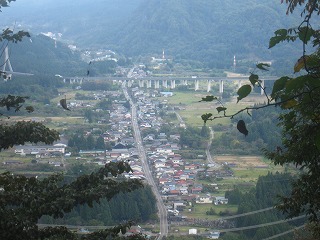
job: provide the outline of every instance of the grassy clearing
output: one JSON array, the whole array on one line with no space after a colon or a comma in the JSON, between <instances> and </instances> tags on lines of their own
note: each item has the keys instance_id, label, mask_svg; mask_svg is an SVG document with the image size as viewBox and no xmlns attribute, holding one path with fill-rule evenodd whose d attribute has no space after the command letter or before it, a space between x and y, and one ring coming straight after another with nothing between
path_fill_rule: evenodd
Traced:
<instances>
[{"instance_id":1,"label":"grassy clearing","mask_svg":"<svg viewBox=\"0 0 320 240\"><path fill-rule=\"evenodd\" d=\"M212 204L208 203L210 204L195 204L191 211L185 211L181 214L184 215L185 215L191 218L206 219L210 220L214 220L223 217L219 214L227 211L231 214L236 214L237 212L238 207L235 205L216 205ZM210 210L211 207L215 212L217 214L213 215L207 215L206 212Z\"/></svg>"},{"instance_id":2,"label":"grassy clearing","mask_svg":"<svg viewBox=\"0 0 320 240\"><path fill-rule=\"evenodd\" d=\"M18 162L25 163L30 163L33 158L29 156L25 157L21 156L16 154L13 149L7 149L9 150L5 150L1 152L0 153L0 163L3 164L3 165L0 165L1 166L0 168L4 168L4 161L5 162L9 160L20 161Z\"/></svg>"},{"instance_id":3,"label":"grassy clearing","mask_svg":"<svg viewBox=\"0 0 320 240\"><path fill-rule=\"evenodd\" d=\"M246 169L238 169L233 172L236 174L234 174L236 178L245 179L243 180L250 181L257 181L257 179L261 176L265 176L270 172L274 172L269 168L261 169L253 168L250 168ZM281 171L281 169L277 170L280 171Z\"/></svg>"},{"instance_id":4,"label":"grassy clearing","mask_svg":"<svg viewBox=\"0 0 320 240\"><path fill-rule=\"evenodd\" d=\"M220 116L216 110L217 106L221 106L218 101L208 102L199 102L202 98L208 95L212 95L212 93L202 92L199 91L195 92L191 91L189 92L174 92L174 95L171 97L165 98L168 102L168 104L181 106L179 113L187 123L193 126L202 126L203 122L200 116L205 113L211 113L215 116ZM233 114L237 112L241 109L254 104L263 102L265 100L262 96L258 95L254 95L247 98L243 101L237 103L236 97L234 97L225 102L222 99L223 106L227 108L227 114ZM216 119L211 125L219 123L224 124L230 124L230 118L224 118L222 119Z\"/></svg>"},{"instance_id":5,"label":"grassy clearing","mask_svg":"<svg viewBox=\"0 0 320 240\"><path fill-rule=\"evenodd\" d=\"M169 104L176 105L184 105L194 104L201 100L201 98L209 94L207 94L195 92L175 92L173 96L167 98Z\"/></svg>"},{"instance_id":6,"label":"grassy clearing","mask_svg":"<svg viewBox=\"0 0 320 240\"><path fill-rule=\"evenodd\" d=\"M188 125L195 126L203 126L203 121L200 116L205 113L211 113L215 116L222 116L222 113L218 114L216 108L222 105L218 101L208 102L199 102L202 98L208 95L211 95L211 93L199 92L175 92L172 97L166 98L169 104L174 105L178 105L182 109L178 112L184 120ZM248 100L247 102L243 102L237 103L235 97L228 102L223 103L223 106L227 108L227 114L233 114L237 112L241 109L254 104L256 102L260 101L259 95L257 98L253 98ZM222 119L217 119L212 122L207 123L208 126L213 126L220 123L227 126L231 122L229 118L220 118Z\"/></svg>"}]
</instances>

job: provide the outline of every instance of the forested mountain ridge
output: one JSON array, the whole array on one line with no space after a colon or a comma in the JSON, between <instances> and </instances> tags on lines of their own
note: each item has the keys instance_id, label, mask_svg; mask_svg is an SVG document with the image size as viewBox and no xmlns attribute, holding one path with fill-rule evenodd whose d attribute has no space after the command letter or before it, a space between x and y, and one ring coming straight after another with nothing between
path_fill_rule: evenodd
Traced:
<instances>
[{"instance_id":1,"label":"forested mountain ridge","mask_svg":"<svg viewBox=\"0 0 320 240\"><path fill-rule=\"evenodd\" d=\"M206 63L210 68L229 68L233 62L233 56L236 55L239 63L248 61L269 60L279 61L283 65L295 51L294 47L288 48L284 45L281 49L268 50L268 42L274 31L280 28L295 25L291 16L283 17L286 7L276 0L262 2L257 0L243 1L221 0L214 1L208 0L140 0L130 1L126 0L116 1L97 1L93 4L86 0L76 5L59 0L54 2L47 0L39 4L35 1L28 4L24 3L25 9L19 8L19 1L15 2L15 7L4 15L4 20L9 22L18 17L17 23L28 27L32 30L61 32L64 38L72 40L83 47L103 47L112 49L129 56L161 56L163 48L168 56L177 60L182 59L193 60Z\"/></svg>"},{"instance_id":2,"label":"forested mountain ridge","mask_svg":"<svg viewBox=\"0 0 320 240\"><path fill-rule=\"evenodd\" d=\"M285 9L276 1L264 2L253 0L244 2L226 1L218 0L220 1L195 0L183 1L184 0L168 1L150 0L143 3L136 11L130 22L126 25L124 29L119 29L118 40L119 38L119 45L122 45L126 52L134 55L143 53L160 52L164 48L174 57L180 57L188 59L192 58L198 60L211 62L216 58L223 60L226 56L231 63L234 55L245 57L262 58L271 58L271 52L267 50L268 46L268 40L276 29L283 26L281 15L281 9ZM142 50L140 45L144 45Z\"/></svg>"},{"instance_id":3,"label":"forested mountain ridge","mask_svg":"<svg viewBox=\"0 0 320 240\"><path fill-rule=\"evenodd\" d=\"M36 35L31 34L31 38L25 38L20 44L9 44L9 57L13 70L19 72L31 73L37 75L42 74L54 76L56 74L67 76L75 76L77 75L84 76L86 73L87 64L81 60L80 52L76 51L73 51L64 44L57 42L50 38L40 34Z\"/></svg>"}]
</instances>

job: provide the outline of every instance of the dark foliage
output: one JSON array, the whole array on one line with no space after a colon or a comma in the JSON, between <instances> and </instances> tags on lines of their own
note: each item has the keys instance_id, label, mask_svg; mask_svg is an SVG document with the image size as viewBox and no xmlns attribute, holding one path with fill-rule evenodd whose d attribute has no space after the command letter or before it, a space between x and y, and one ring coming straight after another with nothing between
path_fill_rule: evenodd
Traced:
<instances>
[{"instance_id":1,"label":"dark foliage","mask_svg":"<svg viewBox=\"0 0 320 240\"><path fill-rule=\"evenodd\" d=\"M238 189L226 192L226 196L232 204L239 204L238 214L245 213L274 206L280 202L279 196L289 196L291 189L291 183L294 179L294 177L287 173L281 174L282 173L273 174L269 173L267 176L259 177L256 188L248 192L242 192ZM274 226L270 226L248 230L235 234L241 239L263 239L288 230L297 225L301 225L302 223L298 221L292 221L294 222L279 224ZM243 227L281 220L287 217L275 209L237 218L236 222L238 227ZM283 236L281 239L292 239L291 234ZM223 239L233 239L228 237L231 234L227 234Z\"/></svg>"},{"instance_id":2,"label":"dark foliage","mask_svg":"<svg viewBox=\"0 0 320 240\"><path fill-rule=\"evenodd\" d=\"M88 175L82 175L72 182L66 183L62 175L54 175L41 180L34 177L28 178L24 176L5 173L0 175L1 196L0 207L1 215L8 217L0 219L0 237L3 239L43 239L42 235L51 236L57 236L61 235L67 237L72 233L65 228L55 227L48 229L48 231L39 229L37 225L39 219L43 216L47 215L56 218L61 218L77 206L86 204L91 208L95 202L100 203L101 199L105 198L109 201L116 195L122 192L130 192L144 186L139 180L118 181L115 177L124 172L132 171L129 165L124 162L113 163L106 164L104 168L100 168L99 170ZM121 232L125 232L126 228L120 228ZM114 233L112 230L109 234Z\"/></svg>"}]
</instances>

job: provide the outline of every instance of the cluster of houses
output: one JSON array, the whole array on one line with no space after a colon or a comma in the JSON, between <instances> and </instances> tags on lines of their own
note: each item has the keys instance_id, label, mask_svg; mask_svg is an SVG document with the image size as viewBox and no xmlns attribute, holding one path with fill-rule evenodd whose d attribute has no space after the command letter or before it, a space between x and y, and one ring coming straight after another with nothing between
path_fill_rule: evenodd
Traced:
<instances>
[{"instance_id":1,"label":"cluster of houses","mask_svg":"<svg viewBox=\"0 0 320 240\"><path fill-rule=\"evenodd\" d=\"M168 204L169 213L171 213L176 216L192 201L197 203L226 204L228 203L228 199L221 197L213 197L208 194L202 193L203 189L202 184L196 183L195 179L198 171L204 170L202 163L190 162L183 159L181 155L177 153L180 149L179 141L180 139L180 134L167 135L159 131L157 134L148 134L143 138L143 142L149 165L152 170L154 178L158 184L158 189ZM139 124L142 132L148 128L156 129L160 129L163 120L157 115L159 102L158 100L152 101L152 96L147 96L143 91L134 91L134 96L137 103Z\"/></svg>"},{"instance_id":2,"label":"cluster of houses","mask_svg":"<svg viewBox=\"0 0 320 240\"><path fill-rule=\"evenodd\" d=\"M160 104L165 104L150 93L143 92L137 88L132 88L132 95L136 103L137 111L137 118L143 138L143 145L146 153L149 166L158 185L158 189L166 203L170 215L177 217L184 218L181 214L191 203L196 203L203 204L208 203L217 205L228 203L228 199L221 197L215 197L203 192L203 186L195 181L198 171L204 171L203 163L187 161L178 153L180 149L180 135L176 134L168 135L160 130L164 120L159 116ZM87 151L79 151L80 158L94 157L95 162L102 165L110 161L129 160L133 173L124 175L129 178L134 178L145 179L141 164L137 150L132 128L132 118L130 110L126 105L124 101L114 101L110 110L108 122L110 123L111 128L102 134L105 142L113 142L114 144L111 150ZM50 146L17 146L15 150L17 154L23 155L32 154L49 154L56 153L65 154L66 145L59 145Z\"/></svg>"}]
</instances>

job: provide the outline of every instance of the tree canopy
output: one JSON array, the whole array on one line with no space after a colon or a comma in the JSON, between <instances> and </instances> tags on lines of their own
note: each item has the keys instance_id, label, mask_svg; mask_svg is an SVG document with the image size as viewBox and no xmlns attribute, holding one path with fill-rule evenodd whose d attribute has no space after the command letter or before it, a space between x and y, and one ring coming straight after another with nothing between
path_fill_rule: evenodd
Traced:
<instances>
[{"instance_id":1,"label":"tree canopy","mask_svg":"<svg viewBox=\"0 0 320 240\"><path fill-rule=\"evenodd\" d=\"M53 236L62 238L77 239L77 235L73 233L65 227L53 227L39 228L37 224L39 219L43 216L51 216L55 218L62 218L64 214L70 212L75 206L87 204L91 208L94 202L99 203L101 199L105 198L109 201L117 194L121 192L130 192L143 186L142 182L136 179L127 181L123 180L119 180L115 177L124 172L132 171L128 162L109 163L97 171L90 174L80 176L75 180L67 183L61 174L49 176L48 178L40 179L36 177L27 177L19 175L15 175L8 172L0 175L0 184L1 188L0 195L0 212L2 216L7 216L0 219L0 237L3 239L45 239ZM125 233L127 228L131 226L133 222L128 223L111 229L107 229L99 232L93 233L91 237L87 235L85 239L96 239L97 234L102 237L115 236L120 232Z\"/></svg>"},{"instance_id":2,"label":"tree canopy","mask_svg":"<svg viewBox=\"0 0 320 240\"><path fill-rule=\"evenodd\" d=\"M297 27L286 29L278 29L269 42L269 49L283 42L289 42L300 41L302 55L297 57L297 62L292 68L293 76L282 76L274 82L272 90L270 94L268 94L256 71L268 71L270 65L263 63L257 64L256 69L249 77L250 83L241 87L238 91L238 102L250 95L250 94L255 87L262 88L266 98L266 104L259 106L247 107L235 113L229 114L227 109L222 106L217 108L218 115L206 113L202 116L204 121L208 121L224 117L234 117L240 113L245 112L251 115L251 112L263 108L273 106L279 107L281 110L279 117L279 125L282 130L282 146L274 146L274 150L270 150L264 149L265 155L277 165L292 164L299 170L299 175L297 179L293 181L291 195L282 197L281 203L277 205L278 209L290 217L298 216L302 214L308 216L310 228L314 237L318 239L320 236L320 217L319 213L320 205L320 129L320 50L319 52L320 40L319 29L313 28L311 19L318 18L320 1L316 0L302 1L304 0L286 0L285 3L288 4L287 14L293 13L299 6L303 6L301 14L302 19L301 24ZM218 99L212 95L202 99L202 101L212 101ZM307 44L312 44L313 47L307 47Z\"/></svg>"}]
</instances>

